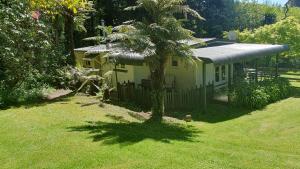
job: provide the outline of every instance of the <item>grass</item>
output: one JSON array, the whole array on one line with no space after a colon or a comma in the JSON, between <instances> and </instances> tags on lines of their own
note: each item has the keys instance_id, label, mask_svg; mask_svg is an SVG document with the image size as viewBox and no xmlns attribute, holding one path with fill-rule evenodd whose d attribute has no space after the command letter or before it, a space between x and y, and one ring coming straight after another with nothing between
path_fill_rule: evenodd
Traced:
<instances>
[{"instance_id":1,"label":"grass","mask_svg":"<svg viewBox=\"0 0 300 169\"><path fill-rule=\"evenodd\" d=\"M295 169L300 167L300 95L296 94L290 98L271 105L262 110L252 112L247 110L237 109L223 105L211 105L208 115L199 114L194 122L188 123L183 122L179 124L171 123L165 123L161 125L153 124L145 124L131 115L128 110L117 106L107 105L102 108L95 104L93 98L81 96L77 96L63 99L56 102L24 106L0 111L0 168L6 169L21 168L102 168L107 169L168 168L172 169L191 168L240 168L259 169L270 168Z\"/></svg>"}]
</instances>

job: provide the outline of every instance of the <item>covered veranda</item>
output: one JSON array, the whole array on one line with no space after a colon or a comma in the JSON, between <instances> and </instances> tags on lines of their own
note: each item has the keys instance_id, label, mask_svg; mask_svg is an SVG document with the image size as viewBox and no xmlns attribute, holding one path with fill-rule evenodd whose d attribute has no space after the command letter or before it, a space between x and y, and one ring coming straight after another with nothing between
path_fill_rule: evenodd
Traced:
<instances>
[{"instance_id":1,"label":"covered veranda","mask_svg":"<svg viewBox=\"0 0 300 169\"><path fill-rule=\"evenodd\" d=\"M204 63L203 64L203 82L204 90L203 94L204 106L204 110L206 111L207 104L206 83L207 85L206 76L206 70L207 72L206 65L209 64L219 65L222 64L229 64L228 70L229 74L228 75L228 80L227 89L229 92L232 88L233 80L233 76L232 71L233 73L234 68L231 64L247 62L248 61L252 61L256 62L255 66L252 70L254 73L254 77L255 81L258 81L258 73L259 75L257 64L257 60L263 58L267 56L276 56L275 63L275 77L278 77L279 73L278 72L278 64L279 54L289 49L288 46L284 45L257 44L233 43L233 44L203 48L193 49L193 53L194 57L201 59ZM228 101L230 101L229 95L227 95Z\"/></svg>"}]
</instances>

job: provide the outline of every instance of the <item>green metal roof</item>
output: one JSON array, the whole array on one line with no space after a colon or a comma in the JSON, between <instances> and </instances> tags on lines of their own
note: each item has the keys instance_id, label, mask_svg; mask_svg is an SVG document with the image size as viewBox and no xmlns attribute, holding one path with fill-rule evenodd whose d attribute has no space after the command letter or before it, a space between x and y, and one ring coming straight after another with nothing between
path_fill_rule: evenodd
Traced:
<instances>
[{"instance_id":1,"label":"green metal roof","mask_svg":"<svg viewBox=\"0 0 300 169\"><path fill-rule=\"evenodd\" d=\"M218 64L234 63L236 62L245 61L253 59L271 55L280 53L289 50L288 46L284 45L257 44L232 43L234 44L227 44L219 46L207 47L202 48L192 49L193 56L202 60L206 62ZM76 49L75 51L85 52L86 55L107 52L111 52L110 57L116 59L117 61L125 63L142 62L144 61L146 55L129 51L126 51L119 48L114 48L114 47L107 49L105 45L98 45L100 46L95 46L83 48ZM208 39L209 41L214 39Z\"/></svg>"},{"instance_id":2,"label":"green metal roof","mask_svg":"<svg viewBox=\"0 0 300 169\"><path fill-rule=\"evenodd\" d=\"M217 64L232 63L238 62L241 61L246 61L252 59L258 58L271 55L280 53L289 50L288 46L284 45L280 45L258 44L253 44L233 43L235 44L224 45L220 46L210 47L196 49L192 49L193 55L193 56L205 61Z\"/></svg>"}]
</instances>

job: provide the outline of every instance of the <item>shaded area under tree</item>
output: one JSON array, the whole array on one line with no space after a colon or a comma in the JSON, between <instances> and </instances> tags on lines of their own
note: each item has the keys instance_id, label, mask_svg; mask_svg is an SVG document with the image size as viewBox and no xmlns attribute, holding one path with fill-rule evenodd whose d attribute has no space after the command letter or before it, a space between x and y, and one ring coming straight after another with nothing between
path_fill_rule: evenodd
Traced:
<instances>
[{"instance_id":1,"label":"shaded area under tree","mask_svg":"<svg viewBox=\"0 0 300 169\"><path fill-rule=\"evenodd\" d=\"M86 125L70 127L68 129L72 132L88 132L90 135L90 137L94 142L103 141L104 144L114 144L129 145L137 143L147 139L149 139L165 143L171 143L171 141L195 142L197 140L193 139L202 132L191 126L187 126L179 124L159 123L139 123L135 122L131 123L123 123L125 122L119 123L120 122L113 123L105 122L97 121L99 122L88 121Z\"/></svg>"}]
</instances>

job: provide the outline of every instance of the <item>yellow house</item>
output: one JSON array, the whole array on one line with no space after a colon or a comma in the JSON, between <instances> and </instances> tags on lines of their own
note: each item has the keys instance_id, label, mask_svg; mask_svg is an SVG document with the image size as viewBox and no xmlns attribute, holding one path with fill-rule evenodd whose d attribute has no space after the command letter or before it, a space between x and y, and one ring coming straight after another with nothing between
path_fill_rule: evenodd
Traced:
<instances>
[{"instance_id":1,"label":"yellow house","mask_svg":"<svg viewBox=\"0 0 300 169\"><path fill-rule=\"evenodd\" d=\"M287 46L281 45L246 44L222 42L215 39L200 39L208 44L204 47L200 45L199 41L184 41L195 49L192 49L194 59L193 61L182 58L173 57L168 61L166 75L166 85L168 88L181 89L188 89L206 85L213 84L215 89L216 89L228 86L228 82L233 78L234 67L233 64L239 62L253 59L282 52L288 49ZM77 67L83 69L88 69L93 68L101 74L113 69L117 75L112 77L113 84L116 85L116 80L120 83L129 82L133 82L138 86L149 80L150 74L148 66L143 62L144 58L141 54L123 51L117 51L104 45L87 47L75 49L75 54ZM104 57L108 52L113 53L110 58ZM113 60L116 62L111 62Z\"/></svg>"},{"instance_id":2,"label":"yellow house","mask_svg":"<svg viewBox=\"0 0 300 169\"><path fill-rule=\"evenodd\" d=\"M214 94L219 89L229 89L233 82L233 74L236 72L234 64L253 60L276 54L276 61L278 61L278 54L289 49L286 45L254 44L248 44L229 42L219 41L215 39L200 39L205 42L205 47L198 41L191 40L181 41L191 46L193 55L191 60L175 57L170 58L167 65L165 83L167 89L172 89L175 93L171 93L169 102L173 104L178 100L174 100L176 94L181 91L187 91L190 89L200 89L203 100L202 101L206 108L207 90L208 85ZM75 49L76 64L79 69L93 69L93 71L101 75L109 71L115 71L114 75L110 77L111 83L113 86L117 88L117 84L134 84L135 87L150 88L150 71L146 63L144 62L145 56L141 54L123 50L104 45L97 45L88 47ZM192 98L188 101L192 104L196 103ZM278 64L276 64L276 76L278 73ZM188 103L181 100L181 104L184 105ZM193 94L194 90L190 90L189 94ZM256 80L258 73L256 68ZM182 97L186 98L184 93Z\"/></svg>"}]
</instances>

